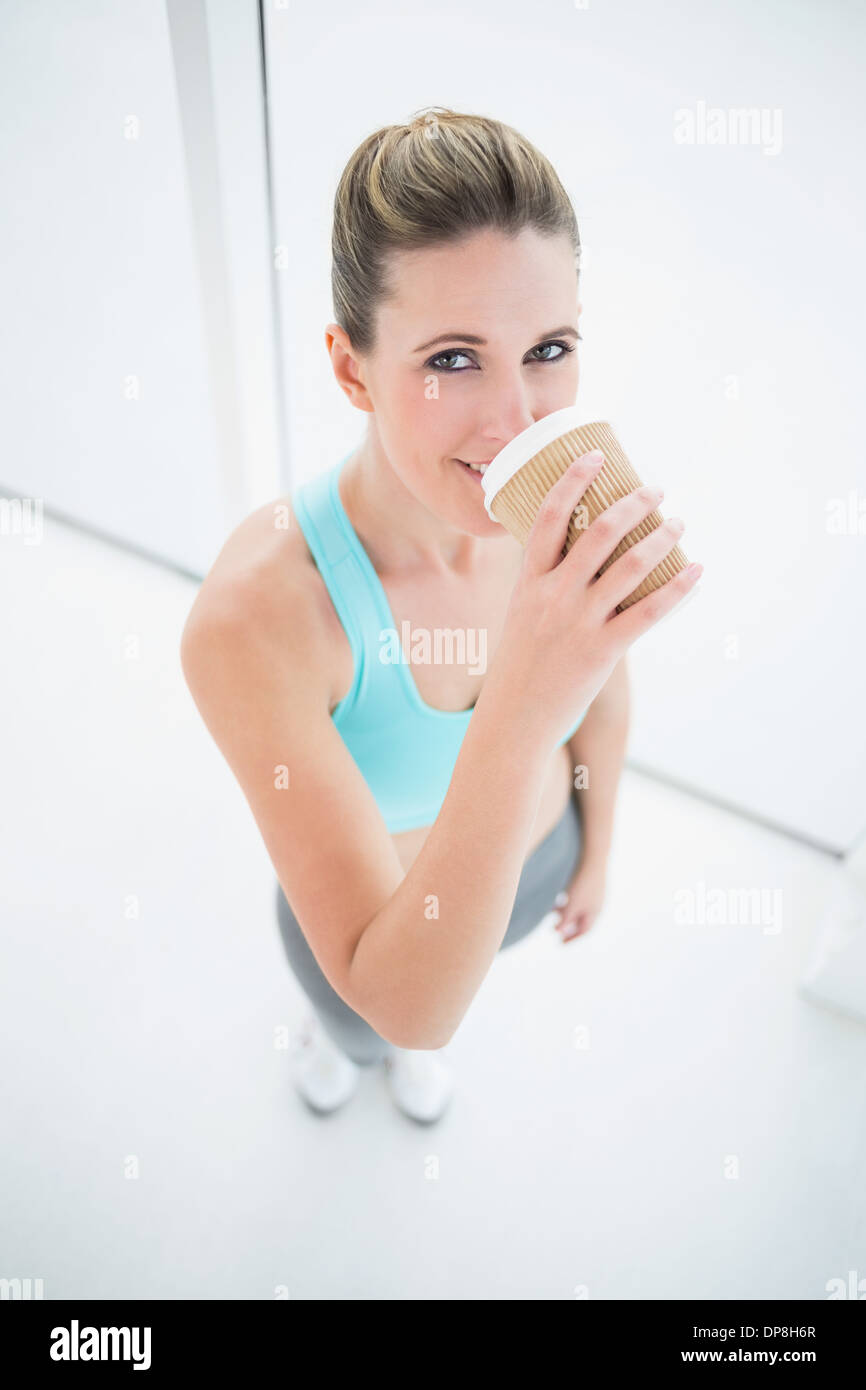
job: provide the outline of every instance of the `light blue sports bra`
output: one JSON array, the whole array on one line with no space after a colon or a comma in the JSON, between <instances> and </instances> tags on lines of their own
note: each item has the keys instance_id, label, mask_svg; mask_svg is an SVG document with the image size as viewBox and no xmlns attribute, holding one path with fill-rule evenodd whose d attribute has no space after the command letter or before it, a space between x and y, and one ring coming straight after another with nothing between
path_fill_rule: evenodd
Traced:
<instances>
[{"instance_id":1,"label":"light blue sports bra","mask_svg":"<svg viewBox=\"0 0 866 1390\"><path fill-rule=\"evenodd\" d=\"M354 662L354 677L350 690L332 712L332 720L374 795L390 834L431 825L435 821L448 789L457 757L475 705L464 711L441 711L424 702L410 673L408 659L384 661L380 656L389 634L399 631L380 580L343 507L336 484L349 453L335 467L298 486L291 494L294 511L351 646ZM567 743L583 720L585 710L561 744Z\"/></svg>"}]
</instances>

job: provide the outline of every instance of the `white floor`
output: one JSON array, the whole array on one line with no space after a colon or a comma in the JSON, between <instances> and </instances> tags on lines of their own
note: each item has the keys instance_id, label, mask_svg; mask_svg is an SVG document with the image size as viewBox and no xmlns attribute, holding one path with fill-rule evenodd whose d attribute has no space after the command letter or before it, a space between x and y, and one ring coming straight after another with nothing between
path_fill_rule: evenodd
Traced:
<instances>
[{"instance_id":1,"label":"white floor","mask_svg":"<svg viewBox=\"0 0 866 1390\"><path fill-rule=\"evenodd\" d=\"M414 1125L391 1106L380 1069L367 1071L351 1104L326 1120L312 1116L289 1085L284 1038L302 1015L304 1001L283 957L273 911L274 875L247 805L187 694L178 663L178 641L195 583L47 519L40 546L5 535L0 545L5 659L0 705L3 733L0 844L3 907L0 1006L3 1054L0 1278L43 1279L44 1298L417 1299L826 1299L829 1279L866 1278L866 1025L808 1000L799 989L835 864L819 854L627 770L622 782L606 909L588 937L562 947L549 921L498 959L448 1051L458 1087L449 1114L430 1130ZM737 889L763 889L774 910L754 922L682 923L678 893L704 886L733 902Z\"/></svg>"}]
</instances>

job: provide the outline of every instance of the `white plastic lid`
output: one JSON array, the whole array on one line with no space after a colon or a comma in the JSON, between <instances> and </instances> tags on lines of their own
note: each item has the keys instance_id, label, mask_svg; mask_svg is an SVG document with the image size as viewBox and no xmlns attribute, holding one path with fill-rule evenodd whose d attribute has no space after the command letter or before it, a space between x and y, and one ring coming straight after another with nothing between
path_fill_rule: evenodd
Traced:
<instances>
[{"instance_id":1,"label":"white plastic lid","mask_svg":"<svg viewBox=\"0 0 866 1390\"><path fill-rule=\"evenodd\" d=\"M560 435L585 423L585 412L574 405L551 413L536 421L515 437L495 455L481 479L486 512L492 517L490 503L493 497L529 459Z\"/></svg>"}]
</instances>

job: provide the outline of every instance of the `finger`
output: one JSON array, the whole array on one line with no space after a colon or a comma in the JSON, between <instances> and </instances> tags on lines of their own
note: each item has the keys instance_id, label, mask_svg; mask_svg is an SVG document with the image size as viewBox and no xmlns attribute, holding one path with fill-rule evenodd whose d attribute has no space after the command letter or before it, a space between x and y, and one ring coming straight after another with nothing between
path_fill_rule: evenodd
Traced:
<instances>
[{"instance_id":1,"label":"finger","mask_svg":"<svg viewBox=\"0 0 866 1390\"><path fill-rule=\"evenodd\" d=\"M703 571L703 565L697 565L678 572L674 577L666 581L658 588L626 608L609 622L608 631L614 633L623 644L623 650L678 604L694 586Z\"/></svg>"},{"instance_id":2,"label":"finger","mask_svg":"<svg viewBox=\"0 0 866 1390\"><path fill-rule=\"evenodd\" d=\"M576 918L569 921L563 934L563 940L569 940L585 931L588 925L588 916L586 912L581 912Z\"/></svg>"},{"instance_id":3,"label":"finger","mask_svg":"<svg viewBox=\"0 0 866 1390\"><path fill-rule=\"evenodd\" d=\"M677 546L686 527L681 518L659 519L660 514L654 509L649 516L644 517L644 524L652 526L650 532L631 545L601 573L592 586L594 598L611 608L624 601L656 568ZM639 501L643 492L648 495L642 506L653 506L651 489L642 489L625 499ZM598 542L605 545L609 542Z\"/></svg>"},{"instance_id":4,"label":"finger","mask_svg":"<svg viewBox=\"0 0 866 1390\"><path fill-rule=\"evenodd\" d=\"M600 450L595 450L574 460L545 496L537 512L526 541L524 565L529 573L544 574L554 569L561 559L570 520L576 509L580 498L603 467L604 457Z\"/></svg>"},{"instance_id":5,"label":"finger","mask_svg":"<svg viewBox=\"0 0 866 1390\"><path fill-rule=\"evenodd\" d=\"M553 919L553 924L558 931L562 926L565 915L564 909L566 908L568 901L568 893L562 890L556 897L550 912Z\"/></svg>"}]
</instances>

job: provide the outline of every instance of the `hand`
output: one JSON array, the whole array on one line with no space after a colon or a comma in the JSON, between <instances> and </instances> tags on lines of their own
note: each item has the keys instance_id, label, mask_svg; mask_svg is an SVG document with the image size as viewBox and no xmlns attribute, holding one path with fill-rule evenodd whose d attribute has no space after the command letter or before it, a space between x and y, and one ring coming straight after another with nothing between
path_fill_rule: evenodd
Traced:
<instances>
[{"instance_id":1,"label":"hand","mask_svg":"<svg viewBox=\"0 0 866 1390\"><path fill-rule=\"evenodd\" d=\"M575 710L588 708L629 646L675 606L698 578L686 569L619 613L617 609L677 544L682 531L671 520L663 521L612 561L613 553L640 522L651 522L661 494L643 486L620 497L598 515L563 556L568 529L580 499L600 473L601 464L584 454L567 469L542 500L525 544L523 562L511 595L502 630L477 706L495 707L493 719L519 726L522 739L552 752L573 724Z\"/></svg>"},{"instance_id":2,"label":"hand","mask_svg":"<svg viewBox=\"0 0 866 1390\"><path fill-rule=\"evenodd\" d=\"M592 926L601 909L605 897L606 877L606 860L599 858L584 861L569 881L566 891L557 896L553 910L558 911L559 919L555 926L563 942L585 934Z\"/></svg>"}]
</instances>

